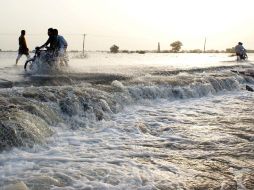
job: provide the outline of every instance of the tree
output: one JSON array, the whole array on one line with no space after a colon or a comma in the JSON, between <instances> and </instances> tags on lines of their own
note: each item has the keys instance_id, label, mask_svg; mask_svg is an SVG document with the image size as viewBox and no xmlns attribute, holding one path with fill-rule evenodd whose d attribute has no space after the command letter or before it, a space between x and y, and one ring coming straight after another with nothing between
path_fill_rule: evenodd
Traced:
<instances>
[{"instance_id":1,"label":"tree","mask_svg":"<svg viewBox=\"0 0 254 190\"><path fill-rule=\"evenodd\" d=\"M235 53L235 47L231 47L233 48L228 48L226 49L226 53Z\"/></svg>"},{"instance_id":2,"label":"tree","mask_svg":"<svg viewBox=\"0 0 254 190\"><path fill-rule=\"evenodd\" d=\"M180 51L182 44L183 46L182 42L178 41L176 41L170 44L170 45L172 48L172 52L174 52L175 53Z\"/></svg>"},{"instance_id":3,"label":"tree","mask_svg":"<svg viewBox=\"0 0 254 190\"><path fill-rule=\"evenodd\" d=\"M202 50L198 49L192 49L194 50L189 50L189 53L202 53Z\"/></svg>"},{"instance_id":4,"label":"tree","mask_svg":"<svg viewBox=\"0 0 254 190\"><path fill-rule=\"evenodd\" d=\"M114 45L110 47L110 52L113 53L118 53L119 51L119 47L115 45Z\"/></svg>"}]
</instances>

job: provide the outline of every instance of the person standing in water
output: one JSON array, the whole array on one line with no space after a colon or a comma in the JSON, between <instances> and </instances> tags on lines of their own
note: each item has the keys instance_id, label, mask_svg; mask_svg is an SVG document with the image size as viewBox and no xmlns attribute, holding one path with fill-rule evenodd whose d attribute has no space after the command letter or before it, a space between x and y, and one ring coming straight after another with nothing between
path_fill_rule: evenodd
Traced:
<instances>
[{"instance_id":1,"label":"person standing in water","mask_svg":"<svg viewBox=\"0 0 254 190\"><path fill-rule=\"evenodd\" d=\"M21 34L19 38L19 44L18 55L16 59L16 66L18 62L22 55L26 55L27 59L31 58L30 57L29 52L29 50L26 43L25 35L26 33L24 29L23 31L22 29Z\"/></svg>"}]
</instances>

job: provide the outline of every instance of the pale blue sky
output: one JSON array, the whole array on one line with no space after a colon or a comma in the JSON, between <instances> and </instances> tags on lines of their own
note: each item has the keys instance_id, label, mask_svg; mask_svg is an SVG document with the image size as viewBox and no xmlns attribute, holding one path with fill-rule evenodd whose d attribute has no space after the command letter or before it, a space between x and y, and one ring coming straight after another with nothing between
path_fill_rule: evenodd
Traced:
<instances>
[{"instance_id":1,"label":"pale blue sky","mask_svg":"<svg viewBox=\"0 0 254 190\"><path fill-rule=\"evenodd\" d=\"M204 38L207 37L207 49L223 49L234 46L238 41L242 41L247 49L254 49L254 27L253 0L180 0L73 0L0 0L0 21L1 25L0 34L0 49L18 49L17 39L21 29L27 30L27 42L30 49L45 42L47 38L46 32L49 27L53 27L58 28L59 32L65 36L69 43L69 49L82 49L82 33L87 33L86 46L87 50L108 50L112 44L117 44L122 49L156 49L159 41L161 44L161 49L170 49L170 43L177 40L183 41L183 49L190 49L203 48Z\"/></svg>"}]
</instances>

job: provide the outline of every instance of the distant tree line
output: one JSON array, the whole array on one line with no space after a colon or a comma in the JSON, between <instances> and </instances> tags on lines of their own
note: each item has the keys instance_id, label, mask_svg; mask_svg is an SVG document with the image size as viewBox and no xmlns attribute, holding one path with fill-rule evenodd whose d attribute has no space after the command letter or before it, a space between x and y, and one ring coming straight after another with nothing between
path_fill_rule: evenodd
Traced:
<instances>
[{"instance_id":1,"label":"distant tree line","mask_svg":"<svg viewBox=\"0 0 254 190\"><path fill-rule=\"evenodd\" d=\"M172 49L168 52L175 53L176 53L180 52L181 48L183 45L181 41L176 41L170 44L171 48ZM119 46L118 46L114 44L114 46L113 44L110 48L110 52L113 53L118 53L119 51ZM147 52L148 51L142 50L139 50L135 51L135 53L137 53L143 54ZM127 50L123 50L119 52L126 53L134 53L134 52L131 52ZM165 53L167 52L162 52Z\"/></svg>"},{"instance_id":2,"label":"distant tree line","mask_svg":"<svg viewBox=\"0 0 254 190\"><path fill-rule=\"evenodd\" d=\"M235 47L231 47L233 48L228 48L226 49L226 53L235 53Z\"/></svg>"},{"instance_id":3,"label":"distant tree line","mask_svg":"<svg viewBox=\"0 0 254 190\"><path fill-rule=\"evenodd\" d=\"M183 45L181 41L176 41L170 44L171 48L170 50L164 50L160 51L156 50L138 50L134 51L126 50L119 50L119 46L115 45L111 46L110 48L110 52L113 53L137 53L141 54L150 53L203 53L204 51L200 49L186 50L181 50L181 48ZM215 49L206 50L205 53L235 53L235 47L230 47L232 48L226 48L226 50L213 50ZM254 53L254 50L247 50L248 53Z\"/></svg>"}]
</instances>

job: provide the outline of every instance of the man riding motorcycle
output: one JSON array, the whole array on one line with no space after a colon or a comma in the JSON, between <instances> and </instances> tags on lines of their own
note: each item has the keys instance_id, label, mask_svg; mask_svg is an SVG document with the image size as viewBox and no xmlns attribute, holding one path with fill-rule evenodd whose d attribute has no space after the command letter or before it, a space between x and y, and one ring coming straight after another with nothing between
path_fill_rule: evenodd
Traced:
<instances>
[{"instance_id":1,"label":"man riding motorcycle","mask_svg":"<svg viewBox=\"0 0 254 190\"><path fill-rule=\"evenodd\" d=\"M66 51L67 45L68 45L66 41L62 36L58 35L58 33L57 29L49 28L48 31L48 35L49 37L45 44L41 45L43 46L37 47L35 49L35 53L34 57L26 61L24 68L26 71L27 65L31 65L27 68L31 69L32 68L34 64L42 63L43 68L44 63L48 63L49 67L56 66L64 65L68 66L68 57ZM43 48L46 48L46 50L39 50Z\"/></svg>"},{"instance_id":2,"label":"man riding motorcycle","mask_svg":"<svg viewBox=\"0 0 254 190\"><path fill-rule=\"evenodd\" d=\"M38 50L48 46L49 44L49 48L46 48L53 51L55 51L57 48L57 43L58 45L57 36L54 35L54 30L53 28L49 28L48 31L48 35L49 37L45 44L41 45L43 46L37 47L35 48Z\"/></svg>"},{"instance_id":3,"label":"man riding motorcycle","mask_svg":"<svg viewBox=\"0 0 254 190\"><path fill-rule=\"evenodd\" d=\"M237 60L245 60L247 57L246 50L243 46L243 43L242 42L238 42L238 43L235 47L235 51L237 58Z\"/></svg>"}]
</instances>

